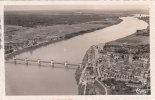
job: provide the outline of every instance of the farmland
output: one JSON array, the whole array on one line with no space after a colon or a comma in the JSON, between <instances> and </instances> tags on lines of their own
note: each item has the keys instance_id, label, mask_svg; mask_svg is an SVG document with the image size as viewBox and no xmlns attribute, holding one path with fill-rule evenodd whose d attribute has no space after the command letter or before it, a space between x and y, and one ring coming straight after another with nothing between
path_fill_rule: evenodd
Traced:
<instances>
[{"instance_id":1,"label":"farmland","mask_svg":"<svg viewBox=\"0 0 155 100\"><path fill-rule=\"evenodd\" d=\"M52 13L34 12L36 13L30 12L5 12L5 49L7 54L18 50L19 49L25 48L30 46L32 47L35 45L46 42L50 41L51 43L55 41L58 41L71 38L72 37L86 33L93 31L110 26L116 24L120 23L122 21L119 17L119 14L106 14L90 13L74 12Z\"/></svg>"}]
</instances>

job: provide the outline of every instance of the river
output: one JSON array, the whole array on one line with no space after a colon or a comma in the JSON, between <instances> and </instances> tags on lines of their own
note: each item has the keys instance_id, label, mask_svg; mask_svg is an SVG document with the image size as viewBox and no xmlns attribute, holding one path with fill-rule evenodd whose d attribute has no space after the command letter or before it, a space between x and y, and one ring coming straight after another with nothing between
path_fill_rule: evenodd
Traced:
<instances>
[{"instance_id":1,"label":"river","mask_svg":"<svg viewBox=\"0 0 155 100\"><path fill-rule=\"evenodd\" d=\"M48 67L40 67L36 65L29 65L29 66L22 64L16 64L6 63L6 94L9 95L77 95L78 93L78 87L76 83L75 76L75 70L77 69L54 68ZM39 58L43 60L48 60L50 61L52 59L56 61L63 62L67 61L76 64L81 62L86 52L89 48L91 45L95 45L100 43L104 43L124 37L134 33L138 29L145 29L148 25L147 23L143 21L133 17L122 17L123 21L121 23L102 29L92 32L78 36L74 37L70 39L59 42L45 46L39 48L34 50L25 52L15 56L18 58L24 58L37 59Z\"/></svg>"}]
</instances>

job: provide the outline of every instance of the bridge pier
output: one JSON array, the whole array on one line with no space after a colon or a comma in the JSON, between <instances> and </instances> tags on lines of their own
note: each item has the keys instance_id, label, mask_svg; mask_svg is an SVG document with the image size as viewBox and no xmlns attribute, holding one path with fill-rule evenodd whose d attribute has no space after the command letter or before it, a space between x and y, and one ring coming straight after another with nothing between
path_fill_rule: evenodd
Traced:
<instances>
[{"instance_id":1,"label":"bridge pier","mask_svg":"<svg viewBox=\"0 0 155 100\"><path fill-rule=\"evenodd\" d=\"M80 62L79 67L80 68L82 68L82 64Z\"/></svg>"},{"instance_id":2,"label":"bridge pier","mask_svg":"<svg viewBox=\"0 0 155 100\"><path fill-rule=\"evenodd\" d=\"M68 62L66 60L65 65L65 67L68 68Z\"/></svg>"},{"instance_id":3,"label":"bridge pier","mask_svg":"<svg viewBox=\"0 0 155 100\"><path fill-rule=\"evenodd\" d=\"M13 60L16 65L16 58L14 56Z\"/></svg>"},{"instance_id":4,"label":"bridge pier","mask_svg":"<svg viewBox=\"0 0 155 100\"><path fill-rule=\"evenodd\" d=\"M37 61L39 66L41 65L40 59L37 60L39 61Z\"/></svg>"},{"instance_id":5,"label":"bridge pier","mask_svg":"<svg viewBox=\"0 0 155 100\"><path fill-rule=\"evenodd\" d=\"M29 59L25 58L25 64L29 65L28 64L28 60Z\"/></svg>"},{"instance_id":6,"label":"bridge pier","mask_svg":"<svg viewBox=\"0 0 155 100\"><path fill-rule=\"evenodd\" d=\"M54 67L54 61L52 59L51 62L50 62L52 67Z\"/></svg>"}]
</instances>

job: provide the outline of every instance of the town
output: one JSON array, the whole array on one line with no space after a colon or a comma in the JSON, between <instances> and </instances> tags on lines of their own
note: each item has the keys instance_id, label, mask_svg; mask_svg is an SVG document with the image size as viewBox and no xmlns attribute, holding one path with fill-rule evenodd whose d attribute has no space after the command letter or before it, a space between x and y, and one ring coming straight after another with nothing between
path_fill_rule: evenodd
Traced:
<instances>
[{"instance_id":1,"label":"town","mask_svg":"<svg viewBox=\"0 0 155 100\"><path fill-rule=\"evenodd\" d=\"M95 94L102 95L120 95L125 94L129 95L130 94L134 95L138 94L139 95L150 94L150 58L149 35L149 26L145 29L141 30L137 30L137 32L131 35L124 38L109 42L105 44L100 43L102 44L91 46L90 48L87 52L83 60L83 64L84 68L81 72L81 76L79 79L79 88L83 91L79 91L80 94L85 95L97 95ZM140 19L145 21L149 23L148 19L150 18L148 17L140 17ZM145 92L138 92L141 90L145 90Z\"/></svg>"}]
</instances>

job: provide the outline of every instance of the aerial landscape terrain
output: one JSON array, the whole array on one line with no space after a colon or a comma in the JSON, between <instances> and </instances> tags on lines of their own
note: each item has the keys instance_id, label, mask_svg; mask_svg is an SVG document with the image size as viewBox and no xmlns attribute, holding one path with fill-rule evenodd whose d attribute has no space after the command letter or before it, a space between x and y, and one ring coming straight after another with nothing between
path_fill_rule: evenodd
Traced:
<instances>
[{"instance_id":1,"label":"aerial landscape terrain","mask_svg":"<svg viewBox=\"0 0 155 100\"><path fill-rule=\"evenodd\" d=\"M151 95L150 78L150 32L149 11L139 10L91 10L51 10L46 11L42 10L34 11L22 11L5 11L4 16L4 36L6 67L6 94L11 95L43 94L48 95L60 93L60 95L68 91L70 91L65 94L88 95ZM41 57L45 60L54 59L62 61L67 60L74 63L78 66L75 70L61 71L56 68L51 69L41 68L41 67L41 63L48 62L46 61L40 61ZM134 26L129 27L128 22L132 23L132 22L137 21L136 25L139 26L141 22L147 27L140 29L140 27L135 28ZM22 58L23 64L18 65L16 57ZM64 64L67 69L69 64L67 61L64 63L59 63L57 64ZM30 65L31 61L39 63L40 65ZM33 88L32 82L36 80L36 84ZM119 25L121 25L127 29L120 28L119 30ZM10 60L15 63L6 63ZM54 61L53 60L49 63L53 65ZM130 28L133 29L130 34ZM120 32L121 34L115 35Z\"/></svg>"}]
</instances>

